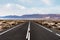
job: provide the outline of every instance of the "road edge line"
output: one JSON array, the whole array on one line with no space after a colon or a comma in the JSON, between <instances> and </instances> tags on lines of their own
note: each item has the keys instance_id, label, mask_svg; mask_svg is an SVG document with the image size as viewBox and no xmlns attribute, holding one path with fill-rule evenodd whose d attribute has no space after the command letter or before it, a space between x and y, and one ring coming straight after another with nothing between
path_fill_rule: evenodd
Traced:
<instances>
[{"instance_id":1,"label":"road edge line","mask_svg":"<svg viewBox=\"0 0 60 40\"><path fill-rule=\"evenodd\" d=\"M36 24L39 26L40 26L50 32L55 34L56 35L60 37L60 34L56 33L49 29L39 24L35 23Z\"/></svg>"},{"instance_id":2,"label":"road edge line","mask_svg":"<svg viewBox=\"0 0 60 40\"><path fill-rule=\"evenodd\" d=\"M20 24L7 30L0 33L0 35L2 35L18 27L19 26L23 25L24 24Z\"/></svg>"}]
</instances>

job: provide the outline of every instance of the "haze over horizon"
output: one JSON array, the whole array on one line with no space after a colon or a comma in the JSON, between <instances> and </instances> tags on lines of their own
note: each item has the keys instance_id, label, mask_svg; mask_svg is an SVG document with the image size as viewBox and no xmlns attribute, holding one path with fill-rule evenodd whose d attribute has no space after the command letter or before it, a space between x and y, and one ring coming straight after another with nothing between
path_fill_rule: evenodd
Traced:
<instances>
[{"instance_id":1,"label":"haze over horizon","mask_svg":"<svg viewBox=\"0 0 60 40\"><path fill-rule=\"evenodd\" d=\"M0 0L0 16L12 15L16 15L20 16L26 14L60 14L60 0Z\"/></svg>"}]
</instances>

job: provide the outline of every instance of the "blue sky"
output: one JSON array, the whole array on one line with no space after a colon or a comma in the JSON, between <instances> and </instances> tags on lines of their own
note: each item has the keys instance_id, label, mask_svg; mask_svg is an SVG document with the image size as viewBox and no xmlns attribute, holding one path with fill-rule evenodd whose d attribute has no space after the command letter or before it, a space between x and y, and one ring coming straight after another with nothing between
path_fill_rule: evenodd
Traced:
<instances>
[{"instance_id":1,"label":"blue sky","mask_svg":"<svg viewBox=\"0 0 60 40\"><path fill-rule=\"evenodd\" d=\"M26 14L60 14L60 0L0 0L0 14L1 16L10 15L16 15L20 16Z\"/></svg>"}]
</instances>

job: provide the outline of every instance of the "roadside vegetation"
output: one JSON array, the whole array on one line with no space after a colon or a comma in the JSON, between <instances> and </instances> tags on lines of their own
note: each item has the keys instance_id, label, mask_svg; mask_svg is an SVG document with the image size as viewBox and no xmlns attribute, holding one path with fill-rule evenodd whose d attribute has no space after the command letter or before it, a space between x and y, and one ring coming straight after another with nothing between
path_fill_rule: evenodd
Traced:
<instances>
[{"instance_id":1,"label":"roadside vegetation","mask_svg":"<svg viewBox=\"0 0 60 40\"><path fill-rule=\"evenodd\" d=\"M15 26L25 22L27 21L19 20L0 20L0 32L6 30L10 28L15 27Z\"/></svg>"},{"instance_id":2,"label":"roadside vegetation","mask_svg":"<svg viewBox=\"0 0 60 40\"><path fill-rule=\"evenodd\" d=\"M36 20L35 22L43 26L48 28L53 29L60 31L60 20L54 21L56 20Z\"/></svg>"}]
</instances>

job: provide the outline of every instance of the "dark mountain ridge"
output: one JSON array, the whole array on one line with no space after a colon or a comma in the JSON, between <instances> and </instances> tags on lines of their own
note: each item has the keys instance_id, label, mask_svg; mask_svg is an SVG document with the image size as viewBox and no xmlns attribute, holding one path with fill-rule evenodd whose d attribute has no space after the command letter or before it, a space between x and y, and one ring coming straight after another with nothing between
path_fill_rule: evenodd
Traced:
<instances>
[{"instance_id":1,"label":"dark mountain ridge","mask_svg":"<svg viewBox=\"0 0 60 40\"><path fill-rule=\"evenodd\" d=\"M60 14L33 14L29 15L24 15L20 16L14 15L3 16L0 18L38 18L49 17L51 18L56 17L60 18Z\"/></svg>"}]
</instances>

